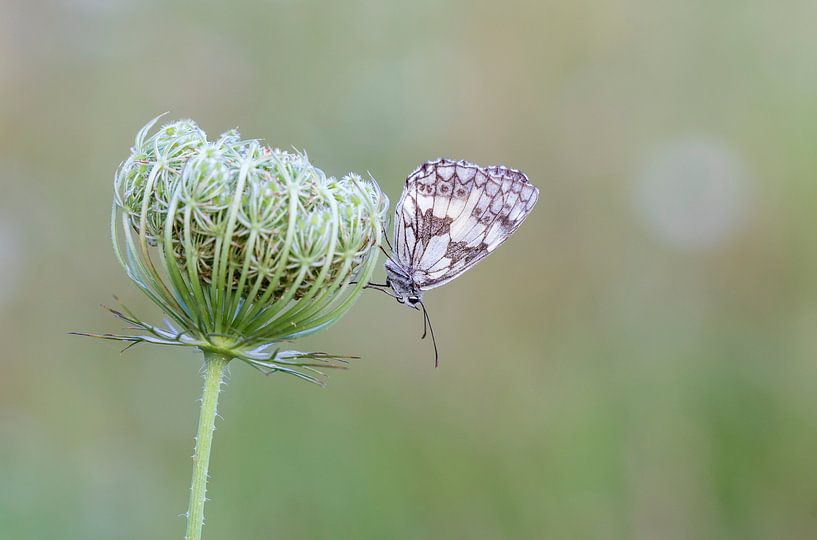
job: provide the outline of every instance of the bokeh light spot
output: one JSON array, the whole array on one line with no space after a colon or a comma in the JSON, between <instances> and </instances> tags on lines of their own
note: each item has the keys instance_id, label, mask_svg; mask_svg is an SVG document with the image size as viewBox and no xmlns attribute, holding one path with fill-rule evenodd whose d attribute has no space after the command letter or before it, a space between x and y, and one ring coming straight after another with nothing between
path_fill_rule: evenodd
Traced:
<instances>
[{"instance_id":1,"label":"bokeh light spot","mask_svg":"<svg viewBox=\"0 0 817 540\"><path fill-rule=\"evenodd\" d=\"M748 183L745 163L729 146L719 140L700 137L677 140L664 145L646 157L637 175L634 193L636 212L648 231L664 244L680 249L695 250L716 248L731 239L746 221Z\"/></svg>"}]
</instances>

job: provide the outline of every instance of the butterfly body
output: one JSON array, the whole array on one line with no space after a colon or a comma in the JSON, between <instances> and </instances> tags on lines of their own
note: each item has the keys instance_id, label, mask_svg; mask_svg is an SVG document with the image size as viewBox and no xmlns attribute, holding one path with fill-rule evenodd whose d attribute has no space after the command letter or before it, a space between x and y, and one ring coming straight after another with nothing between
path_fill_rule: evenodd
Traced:
<instances>
[{"instance_id":1,"label":"butterfly body","mask_svg":"<svg viewBox=\"0 0 817 540\"><path fill-rule=\"evenodd\" d=\"M385 265L387 278L386 283L392 290L399 303L415 307L418 303L422 301L422 291L417 285L413 278L405 270L392 261L388 259Z\"/></svg>"},{"instance_id":2,"label":"butterfly body","mask_svg":"<svg viewBox=\"0 0 817 540\"><path fill-rule=\"evenodd\" d=\"M518 170L497 166L483 168L470 162L440 159L424 163L407 178L405 187L396 207L394 226L394 254L385 264L388 285L399 302L414 307L422 301L422 292L450 282L475 265L509 237L529 214L538 199L538 189Z\"/></svg>"}]
</instances>

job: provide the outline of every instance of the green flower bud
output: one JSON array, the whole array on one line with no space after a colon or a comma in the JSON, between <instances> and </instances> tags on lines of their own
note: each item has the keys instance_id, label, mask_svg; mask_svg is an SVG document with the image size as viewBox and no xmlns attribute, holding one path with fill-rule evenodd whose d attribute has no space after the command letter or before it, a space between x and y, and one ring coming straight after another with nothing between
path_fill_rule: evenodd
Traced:
<instances>
[{"instance_id":1,"label":"green flower bud","mask_svg":"<svg viewBox=\"0 0 817 540\"><path fill-rule=\"evenodd\" d=\"M129 313L114 312L146 333L139 336L102 335L110 339L192 346L246 361L264 371L283 371L314 380L300 368L337 367L343 357L274 349L277 343L313 333L335 322L353 305L374 271L388 203L375 181L351 174L336 180L311 164L305 154L286 152L263 145L257 140L243 140L235 129L210 142L203 131L191 120L172 122L149 136L157 117L139 131L130 156L116 172L112 222L115 253L130 277L169 317L166 329L146 324Z\"/></svg>"}]
</instances>

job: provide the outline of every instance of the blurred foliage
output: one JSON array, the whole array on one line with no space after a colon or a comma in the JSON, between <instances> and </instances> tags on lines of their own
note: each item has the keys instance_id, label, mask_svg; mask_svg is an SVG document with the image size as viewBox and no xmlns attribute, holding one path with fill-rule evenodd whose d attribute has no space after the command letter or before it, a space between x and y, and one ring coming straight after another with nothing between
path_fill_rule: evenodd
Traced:
<instances>
[{"instance_id":1,"label":"blurred foliage","mask_svg":"<svg viewBox=\"0 0 817 540\"><path fill-rule=\"evenodd\" d=\"M159 315L126 279L111 253L108 225L113 175L140 126L159 112L192 117L212 136L232 127L281 147L305 148L328 174L370 170L394 202L408 173L422 161L442 156L520 167L541 190L540 204L516 236L472 272L427 296L442 352L442 366L433 370L431 344L419 341L420 315L372 292L336 326L301 347L364 355L351 371L334 374L326 390L234 365L215 441L205 534L209 538L678 538L811 538L817 533L817 295L815 230L817 109L813 2L714 1L534 2L180 2L5 0L0 7L0 283L0 537L20 539L181 538L200 381L198 357L191 352L137 347L120 356L114 346L67 336L69 330L117 331L117 323L96 306L116 294L145 317Z\"/></svg>"}]
</instances>

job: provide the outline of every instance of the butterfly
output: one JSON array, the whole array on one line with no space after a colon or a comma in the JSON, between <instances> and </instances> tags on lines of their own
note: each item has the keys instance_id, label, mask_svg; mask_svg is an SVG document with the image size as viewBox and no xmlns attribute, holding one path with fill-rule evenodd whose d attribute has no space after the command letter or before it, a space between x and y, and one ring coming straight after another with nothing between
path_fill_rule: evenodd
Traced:
<instances>
[{"instance_id":1,"label":"butterfly","mask_svg":"<svg viewBox=\"0 0 817 540\"><path fill-rule=\"evenodd\" d=\"M408 176L401 196L395 210L392 253L385 263L386 285L379 285L400 303L416 309L421 305L424 315L423 339L426 335L425 326L431 324L421 298L425 291L444 285L473 267L512 235L530 213L538 199L538 190L521 171L501 166L482 167L463 160L457 161L441 159L424 163ZM435 365L439 362L432 327L432 338L435 348Z\"/></svg>"}]
</instances>

